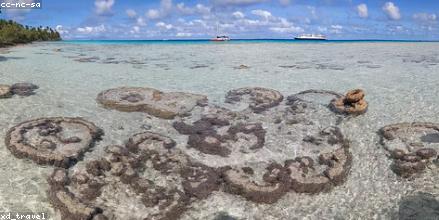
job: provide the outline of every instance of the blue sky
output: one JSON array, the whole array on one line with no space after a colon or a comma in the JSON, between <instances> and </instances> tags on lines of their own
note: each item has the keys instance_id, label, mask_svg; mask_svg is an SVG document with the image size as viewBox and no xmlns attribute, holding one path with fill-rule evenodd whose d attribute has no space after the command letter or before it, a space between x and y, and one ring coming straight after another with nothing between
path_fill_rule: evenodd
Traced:
<instances>
[{"instance_id":1,"label":"blue sky","mask_svg":"<svg viewBox=\"0 0 439 220\"><path fill-rule=\"evenodd\" d=\"M221 34L226 34L234 38L290 38L301 33L322 33L333 39L408 39L439 40L439 5L438 0L395 0L391 1L379 0L229 0L79 0L71 1L49 0L43 0L43 9L25 10L2 10L1 18L13 19L24 24L35 26L50 26L60 31L64 39L165 39L210 38L217 34L218 25ZM30 2L34 0L0 0L1 1L21 1Z\"/></svg>"}]
</instances>

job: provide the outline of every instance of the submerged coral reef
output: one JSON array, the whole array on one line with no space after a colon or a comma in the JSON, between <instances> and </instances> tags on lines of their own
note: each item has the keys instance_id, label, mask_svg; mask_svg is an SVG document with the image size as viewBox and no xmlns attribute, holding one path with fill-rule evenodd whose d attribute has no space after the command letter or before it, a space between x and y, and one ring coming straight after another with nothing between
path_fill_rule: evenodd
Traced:
<instances>
[{"instance_id":1,"label":"submerged coral reef","mask_svg":"<svg viewBox=\"0 0 439 220\"><path fill-rule=\"evenodd\" d=\"M381 142L385 149L389 152L389 156L393 159L392 170L397 174L403 177L410 177L426 169L433 161L438 159L439 143L439 124L429 123L414 122L412 123L401 123L388 125L380 129L379 133L381 136Z\"/></svg>"},{"instance_id":2,"label":"submerged coral reef","mask_svg":"<svg viewBox=\"0 0 439 220\"><path fill-rule=\"evenodd\" d=\"M13 95L24 96L30 96L35 94L35 90L39 88L38 86L31 83L16 83L12 85L0 85L0 99L9 98L13 96Z\"/></svg>"},{"instance_id":3,"label":"submerged coral reef","mask_svg":"<svg viewBox=\"0 0 439 220\"><path fill-rule=\"evenodd\" d=\"M42 118L24 122L10 129L7 134L5 143L9 150L18 158L29 158L39 164L48 164L63 167L69 167L78 161L85 151L92 147L95 142L99 139L103 132L92 123L80 118L67 118L60 117L56 118Z\"/></svg>"},{"instance_id":4,"label":"submerged coral reef","mask_svg":"<svg viewBox=\"0 0 439 220\"><path fill-rule=\"evenodd\" d=\"M150 88L122 87L120 88L110 89L102 92L97 96L97 101L105 107L127 112L145 112L157 117L167 119L173 119L176 115L181 116L186 114L198 105L204 105L207 101L207 97L202 95L178 92L165 93L155 89Z\"/></svg>"},{"instance_id":5,"label":"submerged coral reef","mask_svg":"<svg viewBox=\"0 0 439 220\"><path fill-rule=\"evenodd\" d=\"M135 133L121 145L111 145L93 156L86 154L103 133L95 124L79 118L42 118L24 122L10 129L5 142L9 150L17 157L30 159L39 164L54 165L55 169L48 179L49 186L48 197L54 208L59 210L63 219L178 219L195 202L207 199L216 192L239 196L251 202L271 204L277 202L288 192L315 194L328 191L343 184L349 176L353 159L350 149L350 143L339 126L347 118L345 114L356 114L365 113L365 109L356 109L356 103L365 102L363 90L354 90L344 95L332 91L320 90L308 90L291 95L286 98L278 91L259 87L235 89L227 93L224 106L209 104L205 96L186 93L164 92L150 88L122 87L105 91L98 95L97 101L105 107L127 112L138 111L163 119L174 130L168 134L150 132ZM423 170L438 157L439 125L431 123L401 123L387 126L380 130L381 142L394 161L393 168L398 175L408 177ZM356 111L334 111L334 103L341 101ZM3 94L9 93L10 87L0 87ZM185 140L181 146L177 147L176 140Z\"/></svg>"}]
</instances>

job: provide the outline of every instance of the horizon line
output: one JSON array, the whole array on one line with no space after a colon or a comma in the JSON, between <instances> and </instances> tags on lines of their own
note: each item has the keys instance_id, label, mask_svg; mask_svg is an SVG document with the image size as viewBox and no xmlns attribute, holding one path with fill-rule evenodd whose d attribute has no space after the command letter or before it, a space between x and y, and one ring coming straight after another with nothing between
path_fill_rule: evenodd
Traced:
<instances>
[{"instance_id":1,"label":"horizon line","mask_svg":"<svg viewBox=\"0 0 439 220\"><path fill-rule=\"evenodd\" d=\"M299 40L287 38L238 38L236 39L231 39L230 41L259 41L263 40L270 41L280 41L278 40L285 41L310 42L321 42L342 41L383 41L416 42L439 42L439 39L430 40L414 39L330 39L318 41L306 40ZM205 38L195 38L191 39L64 39L61 41L211 41L211 39Z\"/></svg>"}]
</instances>

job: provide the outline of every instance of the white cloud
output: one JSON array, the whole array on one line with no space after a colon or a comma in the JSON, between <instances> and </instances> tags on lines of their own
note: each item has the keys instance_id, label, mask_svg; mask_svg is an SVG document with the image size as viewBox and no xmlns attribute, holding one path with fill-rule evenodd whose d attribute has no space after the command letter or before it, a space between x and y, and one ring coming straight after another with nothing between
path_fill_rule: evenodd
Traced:
<instances>
[{"instance_id":1,"label":"white cloud","mask_svg":"<svg viewBox=\"0 0 439 220\"><path fill-rule=\"evenodd\" d=\"M386 2L382 9L386 14L389 19L393 20L397 20L401 19L401 15L400 12L399 7L398 7L392 2Z\"/></svg>"},{"instance_id":2,"label":"white cloud","mask_svg":"<svg viewBox=\"0 0 439 220\"><path fill-rule=\"evenodd\" d=\"M265 10L261 10L260 9L256 10L252 10L251 13L257 16L259 16L265 19L266 20L268 20L272 18L273 17L271 13L271 12Z\"/></svg>"},{"instance_id":3,"label":"white cloud","mask_svg":"<svg viewBox=\"0 0 439 220\"><path fill-rule=\"evenodd\" d=\"M214 4L217 5L227 6L228 5L248 5L260 3L269 1L267 0L213 0Z\"/></svg>"},{"instance_id":4,"label":"white cloud","mask_svg":"<svg viewBox=\"0 0 439 220\"><path fill-rule=\"evenodd\" d=\"M152 9L148 10L148 11L146 15L148 19L152 19L152 20L160 18L161 16L159 11L155 9Z\"/></svg>"},{"instance_id":5,"label":"white cloud","mask_svg":"<svg viewBox=\"0 0 439 220\"><path fill-rule=\"evenodd\" d=\"M127 8L126 13L129 18L135 18L137 15L136 11L132 9L128 9Z\"/></svg>"},{"instance_id":6,"label":"white cloud","mask_svg":"<svg viewBox=\"0 0 439 220\"><path fill-rule=\"evenodd\" d=\"M343 29L343 26L339 25L331 25L331 27L330 32L334 34L341 34Z\"/></svg>"},{"instance_id":7,"label":"white cloud","mask_svg":"<svg viewBox=\"0 0 439 220\"><path fill-rule=\"evenodd\" d=\"M184 3L178 3L176 6L177 9L180 13L185 14L193 14L194 12L194 10L192 8L188 7L186 7Z\"/></svg>"},{"instance_id":8,"label":"white cloud","mask_svg":"<svg viewBox=\"0 0 439 220\"><path fill-rule=\"evenodd\" d=\"M97 14L100 15L106 15L111 14L111 10L115 2L115 0L95 0L95 9Z\"/></svg>"},{"instance_id":9,"label":"white cloud","mask_svg":"<svg viewBox=\"0 0 439 220\"><path fill-rule=\"evenodd\" d=\"M180 32L176 34L176 37L190 37L194 34L190 33L180 33Z\"/></svg>"},{"instance_id":10,"label":"white cloud","mask_svg":"<svg viewBox=\"0 0 439 220\"><path fill-rule=\"evenodd\" d=\"M422 13L417 13L413 15L413 19L417 21L424 22L436 22L437 20L437 15L433 13L434 14Z\"/></svg>"},{"instance_id":11,"label":"white cloud","mask_svg":"<svg viewBox=\"0 0 439 220\"><path fill-rule=\"evenodd\" d=\"M286 18L274 16L271 12L264 10L252 10L251 13L256 16L256 19L250 19L246 18L242 12L238 11L232 14L235 19L232 23L228 25L231 29L229 30L234 31L238 30L241 32L249 31L250 32L257 31L270 30L269 31L281 34L299 33L304 32L304 29L287 20Z\"/></svg>"},{"instance_id":12,"label":"white cloud","mask_svg":"<svg viewBox=\"0 0 439 220\"><path fill-rule=\"evenodd\" d=\"M55 30L61 34L61 35L66 34L70 33L69 32L67 29L66 31L62 25L57 25L55 28Z\"/></svg>"},{"instance_id":13,"label":"white cloud","mask_svg":"<svg viewBox=\"0 0 439 220\"><path fill-rule=\"evenodd\" d=\"M187 6L183 3L178 3L176 6L177 11L183 14L187 15L196 14L200 14L205 15L210 13L211 12L211 8L206 6L202 4L198 4L193 7L189 7Z\"/></svg>"},{"instance_id":14,"label":"white cloud","mask_svg":"<svg viewBox=\"0 0 439 220\"><path fill-rule=\"evenodd\" d=\"M160 7L159 9L149 9L146 14L146 16L148 19L155 20L157 19L166 17L171 11L173 7L173 3L172 0L161 0Z\"/></svg>"},{"instance_id":15,"label":"white cloud","mask_svg":"<svg viewBox=\"0 0 439 220\"><path fill-rule=\"evenodd\" d=\"M292 27L273 27L269 28L271 31L279 33L300 33L304 32L304 29L300 27L290 26Z\"/></svg>"},{"instance_id":16,"label":"white cloud","mask_svg":"<svg viewBox=\"0 0 439 220\"><path fill-rule=\"evenodd\" d=\"M206 6L202 4L197 4L196 7L197 12L200 14L207 14L211 12L211 8Z\"/></svg>"},{"instance_id":17,"label":"white cloud","mask_svg":"<svg viewBox=\"0 0 439 220\"><path fill-rule=\"evenodd\" d=\"M137 25L142 26L146 26L147 25L145 19L141 17L138 17L136 20Z\"/></svg>"},{"instance_id":18,"label":"white cloud","mask_svg":"<svg viewBox=\"0 0 439 220\"><path fill-rule=\"evenodd\" d=\"M140 27L138 26L133 26L131 31L130 32L130 33L135 34L139 33L140 31Z\"/></svg>"},{"instance_id":19,"label":"white cloud","mask_svg":"<svg viewBox=\"0 0 439 220\"><path fill-rule=\"evenodd\" d=\"M84 27L80 27L76 29L79 32L85 34L92 34L97 33L104 32L106 31L106 27L104 25L100 25L98 26L93 26L95 27L88 26Z\"/></svg>"},{"instance_id":20,"label":"white cloud","mask_svg":"<svg viewBox=\"0 0 439 220\"><path fill-rule=\"evenodd\" d=\"M313 6L307 6L308 9L313 19L317 19L318 16L317 15L316 8Z\"/></svg>"},{"instance_id":21,"label":"white cloud","mask_svg":"<svg viewBox=\"0 0 439 220\"><path fill-rule=\"evenodd\" d=\"M326 33L328 30L328 28L327 27L323 27L319 26L318 25L317 30L322 33Z\"/></svg>"},{"instance_id":22,"label":"white cloud","mask_svg":"<svg viewBox=\"0 0 439 220\"><path fill-rule=\"evenodd\" d=\"M357 9L357 13L359 17L363 18L367 18L368 16L368 8L366 4L362 3L363 4L359 4L356 9Z\"/></svg>"},{"instance_id":23,"label":"white cloud","mask_svg":"<svg viewBox=\"0 0 439 220\"><path fill-rule=\"evenodd\" d=\"M159 29L170 30L174 27L173 26L172 24L167 24L163 22L158 22L157 24L156 22L156 27L161 28Z\"/></svg>"},{"instance_id":24,"label":"white cloud","mask_svg":"<svg viewBox=\"0 0 439 220\"><path fill-rule=\"evenodd\" d=\"M172 9L173 5L173 4L172 0L161 0L161 9L164 11L168 11Z\"/></svg>"},{"instance_id":25,"label":"white cloud","mask_svg":"<svg viewBox=\"0 0 439 220\"><path fill-rule=\"evenodd\" d=\"M237 11L232 14L234 18L239 19L241 19L245 17L245 14L240 11Z\"/></svg>"}]
</instances>

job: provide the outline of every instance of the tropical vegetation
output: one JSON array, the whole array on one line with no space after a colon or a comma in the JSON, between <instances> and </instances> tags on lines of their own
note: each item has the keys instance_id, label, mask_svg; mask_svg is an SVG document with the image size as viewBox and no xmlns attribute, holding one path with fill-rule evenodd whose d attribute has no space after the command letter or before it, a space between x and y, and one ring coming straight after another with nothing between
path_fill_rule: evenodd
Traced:
<instances>
[{"instance_id":1,"label":"tropical vegetation","mask_svg":"<svg viewBox=\"0 0 439 220\"><path fill-rule=\"evenodd\" d=\"M51 28L47 27L36 27L24 26L14 21L10 20L6 20L0 19L0 47L11 46L18 44L22 44L29 43L36 41L56 41L61 40L60 34L55 30Z\"/></svg>"}]
</instances>

